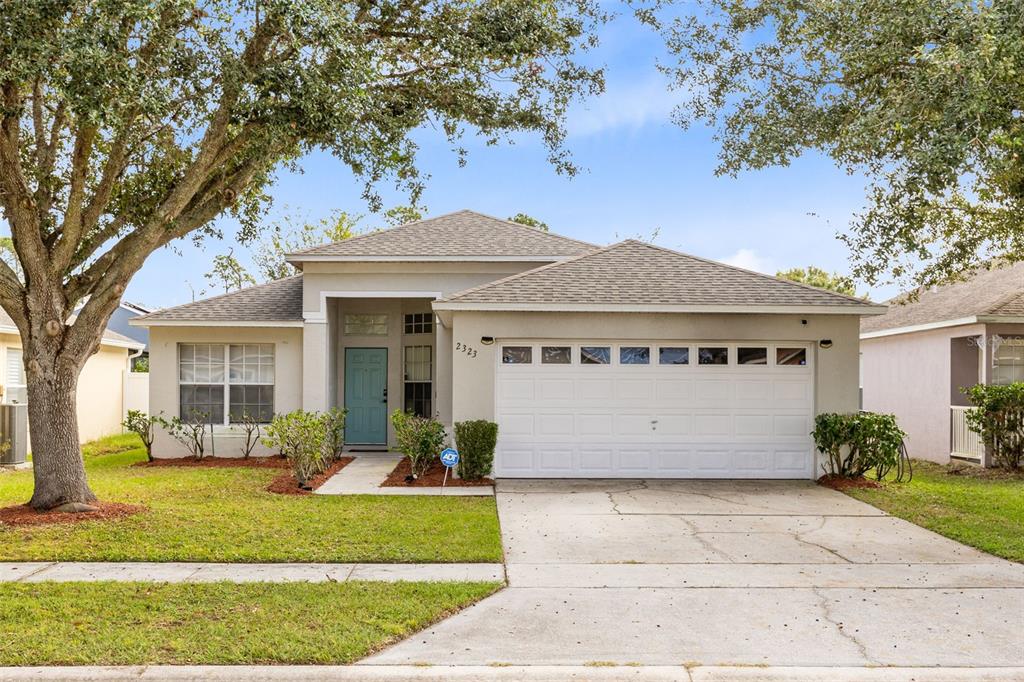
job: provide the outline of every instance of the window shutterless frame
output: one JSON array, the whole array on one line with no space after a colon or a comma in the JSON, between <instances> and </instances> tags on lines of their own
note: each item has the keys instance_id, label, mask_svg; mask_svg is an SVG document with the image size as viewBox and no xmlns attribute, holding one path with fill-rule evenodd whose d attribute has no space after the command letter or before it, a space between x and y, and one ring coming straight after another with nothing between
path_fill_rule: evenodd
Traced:
<instances>
[{"instance_id":1,"label":"window shutterless frame","mask_svg":"<svg viewBox=\"0 0 1024 682\"><path fill-rule=\"evenodd\" d=\"M273 417L276 387L276 356L274 344L178 343L178 402L180 419L187 420L198 414L206 415L206 422L215 425L228 425L239 422L246 412L266 423Z\"/></svg>"}]
</instances>

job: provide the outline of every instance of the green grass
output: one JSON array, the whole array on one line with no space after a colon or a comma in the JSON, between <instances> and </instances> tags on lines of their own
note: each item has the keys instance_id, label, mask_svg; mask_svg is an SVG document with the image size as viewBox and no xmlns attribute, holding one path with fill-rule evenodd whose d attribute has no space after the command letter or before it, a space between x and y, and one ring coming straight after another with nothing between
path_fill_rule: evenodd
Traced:
<instances>
[{"instance_id":1,"label":"green grass","mask_svg":"<svg viewBox=\"0 0 1024 682\"><path fill-rule=\"evenodd\" d=\"M492 497L367 496L285 496L266 492L264 488L280 470L233 468L143 468L130 466L146 458L140 447L116 452L126 444L121 436L86 446L86 466L93 491L103 500L145 505L149 511L119 520L0 529L0 560L270 562L501 562L502 556L496 508ZM31 471L0 473L0 506L24 503L30 498L32 487Z\"/></svg>"},{"instance_id":2,"label":"green grass","mask_svg":"<svg viewBox=\"0 0 1024 682\"><path fill-rule=\"evenodd\" d=\"M892 514L950 538L992 554L1018 562L1024 562L1024 478L989 473L983 476L949 475L944 466L915 460L913 481L903 484L887 483L880 489L849 489L846 493Z\"/></svg>"},{"instance_id":3,"label":"green grass","mask_svg":"<svg viewBox=\"0 0 1024 682\"><path fill-rule=\"evenodd\" d=\"M224 664L344 664L353 662L492 593L501 586L491 583L340 583L161 584L96 582L92 583L0 584L0 666L59 665Z\"/></svg>"}]
</instances>

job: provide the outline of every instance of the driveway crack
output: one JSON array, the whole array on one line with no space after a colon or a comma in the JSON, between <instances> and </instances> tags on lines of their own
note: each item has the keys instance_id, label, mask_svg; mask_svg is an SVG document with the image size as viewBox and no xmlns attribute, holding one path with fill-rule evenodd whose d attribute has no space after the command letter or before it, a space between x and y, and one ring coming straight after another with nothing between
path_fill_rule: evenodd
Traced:
<instances>
[{"instance_id":1,"label":"driveway crack","mask_svg":"<svg viewBox=\"0 0 1024 682\"><path fill-rule=\"evenodd\" d=\"M827 523L828 517L823 516L819 525L815 528L806 531L793 533L793 538L799 542L822 550L838 558L846 563L856 563L844 556L837 551L820 543L814 542L805 538L804 536L818 531L823 529L824 525Z\"/></svg>"},{"instance_id":2,"label":"driveway crack","mask_svg":"<svg viewBox=\"0 0 1024 682\"><path fill-rule=\"evenodd\" d=\"M606 493L614 513L619 515L623 515L623 512L619 509L618 504L615 498L615 495L626 494L641 490L650 490L649 486L646 480L639 480L637 484L623 490L616 491L608 490Z\"/></svg>"},{"instance_id":3,"label":"driveway crack","mask_svg":"<svg viewBox=\"0 0 1024 682\"><path fill-rule=\"evenodd\" d=\"M819 600L819 605L823 613L825 621L834 626L842 637L854 645L867 663L874 665L881 665L880 661L876 660L869 654L865 645L852 633L847 630L842 621L837 620L832 611L828 597L822 593L819 587L811 587L812 592Z\"/></svg>"}]
</instances>

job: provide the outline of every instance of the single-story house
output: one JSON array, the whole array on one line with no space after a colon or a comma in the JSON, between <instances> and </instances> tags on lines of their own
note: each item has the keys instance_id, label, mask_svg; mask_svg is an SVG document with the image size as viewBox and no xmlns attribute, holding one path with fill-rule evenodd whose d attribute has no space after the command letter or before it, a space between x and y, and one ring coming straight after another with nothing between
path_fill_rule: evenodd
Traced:
<instances>
[{"instance_id":1,"label":"single-story house","mask_svg":"<svg viewBox=\"0 0 1024 682\"><path fill-rule=\"evenodd\" d=\"M1006 384L1024 380L1024 262L1003 267L983 268L966 280L895 297L884 315L863 318L861 326L863 408L867 410L896 414L901 427L908 433L907 448L912 457L946 463L953 459L989 464L981 439L967 428L965 414L971 404L961 389L978 384Z\"/></svg>"},{"instance_id":2,"label":"single-story house","mask_svg":"<svg viewBox=\"0 0 1024 682\"><path fill-rule=\"evenodd\" d=\"M108 329L103 334L99 350L87 360L79 377L77 395L79 437L82 442L121 432L125 408L125 373L129 368L131 358L143 350L144 344ZM23 404L27 402L27 391L21 338L13 320L0 309L0 354L3 358L2 373L0 380L0 400L6 404Z\"/></svg>"},{"instance_id":3,"label":"single-story house","mask_svg":"<svg viewBox=\"0 0 1024 682\"><path fill-rule=\"evenodd\" d=\"M167 415L210 414L219 454L238 455L241 437L231 424L243 411L259 415L342 406L348 410L346 442L353 450L394 446L388 415L398 409L435 417L447 425L469 419L490 419L500 424L494 474L504 477L654 477L813 478L818 472L810 433L816 412L858 410L859 317L885 312L882 306L631 240L602 247L469 211L462 211L290 254L287 258L302 274L151 314L132 321L150 327L151 411ZM183 456L183 448L162 434L153 452L158 457Z\"/></svg>"}]
</instances>

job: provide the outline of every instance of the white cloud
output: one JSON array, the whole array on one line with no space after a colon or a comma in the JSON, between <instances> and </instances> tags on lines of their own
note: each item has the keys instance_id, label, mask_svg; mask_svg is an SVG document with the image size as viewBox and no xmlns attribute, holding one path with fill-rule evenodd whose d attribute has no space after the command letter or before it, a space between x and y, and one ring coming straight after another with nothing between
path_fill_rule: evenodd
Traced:
<instances>
[{"instance_id":1,"label":"white cloud","mask_svg":"<svg viewBox=\"0 0 1024 682\"><path fill-rule=\"evenodd\" d=\"M618 129L638 130L648 125L667 122L678 98L669 90L666 82L662 78L648 77L644 80L608 82L606 90L600 97L588 100L576 106L569 112L567 124L569 134L575 136L588 136Z\"/></svg>"},{"instance_id":2,"label":"white cloud","mask_svg":"<svg viewBox=\"0 0 1024 682\"><path fill-rule=\"evenodd\" d=\"M777 269L775 268L770 260L757 254L753 249L741 248L730 256L721 260L724 263L749 270L774 275Z\"/></svg>"}]
</instances>

